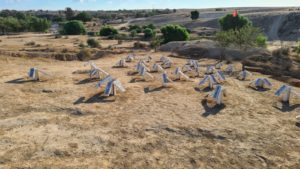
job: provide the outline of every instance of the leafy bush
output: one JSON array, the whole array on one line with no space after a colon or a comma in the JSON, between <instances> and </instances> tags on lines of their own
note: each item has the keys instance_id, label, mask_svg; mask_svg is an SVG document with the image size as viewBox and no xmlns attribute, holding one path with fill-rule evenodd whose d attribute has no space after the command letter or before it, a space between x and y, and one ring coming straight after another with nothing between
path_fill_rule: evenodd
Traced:
<instances>
[{"instance_id":1,"label":"leafy bush","mask_svg":"<svg viewBox=\"0 0 300 169\"><path fill-rule=\"evenodd\" d=\"M267 43L267 37L263 35L259 35L258 37L257 35L256 42L257 46L262 47L266 47L267 45L266 41Z\"/></svg>"},{"instance_id":2,"label":"leafy bush","mask_svg":"<svg viewBox=\"0 0 300 169\"><path fill-rule=\"evenodd\" d=\"M132 30L130 33L130 35L133 39L136 35L137 37L137 31L136 30Z\"/></svg>"},{"instance_id":3,"label":"leafy bush","mask_svg":"<svg viewBox=\"0 0 300 169\"><path fill-rule=\"evenodd\" d=\"M167 43L173 41L184 41L189 40L189 36L190 37L188 32L185 28L178 25L168 25L161 28L161 32L163 35L164 43Z\"/></svg>"},{"instance_id":4,"label":"leafy bush","mask_svg":"<svg viewBox=\"0 0 300 169\"><path fill-rule=\"evenodd\" d=\"M155 37L156 34L155 31L149 28L146 28L144 31L144 37L145 39L149 39Z\"/></svg>"},{"instance_id":5,"label":"leafy bush","mask_svg":"<svg viewBox=\"0 0 300 169\"><path fill-rule=\"evenodd\" d=\"M74 21L70 21L64 24L62 32L62 34L69 35L81 35L86 33L86 30L82 22L80 21L72 20Z\"/></svg>"},{"instance_id":6,"label":"leafy bush","mask_svg":"<svg viewBox=\"0 0 300 169\"><path fill-rule=\"evenodd\" d=\"M199 17L200 13L197 11L191 11L191 19L193 20L197 20Z\"/></svg>"},{"instance_id":7,"label":"leafy bush","mask_svg":"<svg viewBox=\"0 0 300 169\"><path fill-rule=\"evenodd\" d=\"M236 30L237 29L241 29L243 27L248 26L252 26L252 23L248 20L249 19L243 16L239 15L238 14L235 18L232 14L227 14L227 15L220 19L219 22L220 25L222 30L225 31L231 30L232 29Z\"/></svg>"},{"instance_id":8,"label":"leafy bush","mask_svg":"<svg viewBox=\"0 0 300 169\"><path fill-rule=\"evenodd\" d=\"M160 37L156 37L154 38L153 38L150 44L150 47L156 50L160 45L162 43L162 39Z\"/></svg>"},{"instance_id":9,"label":"leafy bush","mask_svg":"<svg viewBox=\"0 0 300 169\"><path fill-rule=\"evenodd\" d=\"M87 22L92 20L92 16L89 14L85 12L81 12L75 16L74 19L75 20L79 20L83 22Z\"/></svg>"},{"instance_id":10,"label":"leafy bush","mask_svg":"<svg viewBox=\"0 0 300 169\"><path fill-rule=\"evenodd\" d=\"M150 25L144 25L143 28L144 30L148 28L154 30L157 28L152 24L148 24Z\"/></svg>"},{"instance_id":11,"label":"leafy bush","mask_svg":"<svg viewBox=\"0 0 300 169\"><path fill-rule=\"evenodd\" d=\"M113 36L118 34L118 31L114 28L110 26L106 26L102 27L99 34L101 35L99 36Z\"/></svg>"},{"instance_id":12,"label":"leafy bush","mask_svg":"<svg viewBox=\"0 0 300 169\"><path fill-rule=\"evenodd\" d=\"M142 28L138 25L129 25L129 30L130 32L134 30L138 33L142 33Z\"/></svg>"},{"instance_id":13,"label":"leafy bush","mask_svg":"<svg viewBox=\"0 0 300 169\"><path fill-rule=\"evenodd\" d=\"M88 39L87 42L88 45L93 48L96 48L100 46L98 41L94 39Z\"/></svg>"}]
</instances>

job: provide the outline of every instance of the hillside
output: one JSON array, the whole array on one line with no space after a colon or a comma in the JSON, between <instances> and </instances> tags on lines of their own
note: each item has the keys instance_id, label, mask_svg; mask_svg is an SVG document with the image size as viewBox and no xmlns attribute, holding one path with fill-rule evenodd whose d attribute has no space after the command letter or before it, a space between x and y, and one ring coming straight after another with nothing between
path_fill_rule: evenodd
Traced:
<instances>
[{"instance_id":1,"label":"hillside","mask_svg":"<svg viewBox=\"0 0 300 169\"><path fill-rule=\"evenodd\" d=\"M299 27L300 23L300 13L298 8L240 8L238 10L241 15L246 16L252 21L254 26L261 27L270 40L276 40L293 41L297 40L300 35L300 31ZM219 29L219 25L218 22L219 18L234 10L231 8L226 8L221 11L216 11L216 9L209 9L199 10L200 14L200 18L196 21L191 21L190 16L190 10L179 10L176 14L171 14L159 15L142 19L134 19L130 21L130 24L138 24L142 25L152 23L161 26L168 24L178 24L183 25L189 29L201 35L209 34Z\"/></svg>"}]
</instances>

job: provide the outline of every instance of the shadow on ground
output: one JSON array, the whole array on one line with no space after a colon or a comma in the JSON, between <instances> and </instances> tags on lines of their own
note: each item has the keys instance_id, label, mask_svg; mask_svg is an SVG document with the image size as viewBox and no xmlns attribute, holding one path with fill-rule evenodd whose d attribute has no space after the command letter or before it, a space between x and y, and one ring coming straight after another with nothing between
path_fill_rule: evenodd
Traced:
<instances>
[{"instance_id":1,"label":"shadow on ground","mask_svg":"<svg viewBox=\"0 0 300 169\"><path fill-rule=\"evenodd\" d=\"M91 78L87 78L87 79L82 80L76 83L76 85L81 85L90 83L95 82L97 82L99 79L92 78L91 80Z\"/></svg>"},{"instance_id":2,"label":"shadow on ground","mask_svg":"<svg viewBox=\"0 0 300 169\"><path fill-rule=\"evenodd\" d=\"M281 105L278 105L278 103L274 105L273 107L274 107L279 110L283 112L291 112L298 109L300 110L300 104L291 105L288 103L279 103Z\"/></svg>"},{"instance_id":3,"label":"shadow on ground","mask_svg":"<svg viewBox=\"0 0 300 169\"><path fill-rule=\"evenodd\" d=\"M19 79L15 79L10 81L8 81L4 83L17 84L21 84L31 82L37 82L33 80L27 80L23 78L17 78Z\"/></svg>"},{"instance_id":4,"label":"shadow on ground","mask_svg":"<svg viewBox=\"0 0 300 169\"><path fill-rule=\"evenodd\" d=\"M113 102L116 100L114 99L116 98L112 97L103 96L103 93L99 93L101 94L97 94L87 99L85 97L81 97L74 102L73 104L75 105L82 104L86 104L101 103L108 103Z\"/></svg>"},{"instance_id":5,"label":"shadow on ground","mask_svg":"<svg viewBox=\"0 0 300 169\"><path fill-rule=\"evenodd\" d=\"M132 78L129 83L143 82L146 82L146 80L141 78L135 77L137 78Z\"/></svg>"},{"instance_id":6,"label":"shadow on ground","mask_svg":"<svg viewBox=\"0 0 300 169\"><path fill-rule=\"evenodd\" d=\"M152 88L148 87L144 88L144 93L145 93L148 94L146 93L158 92L164 89L166 87L161 86L159 87Z\"/></svg>"},{"instance_id":7,"label":"shadow on ground","mask_svg":"<svg viewBox=\"0 0 300 169\"><path fill-rule=\"evenodd\" d=\"M201 89L198 87L194 87L194 90L198 92L209 92L213 90L209 87L203 88L205 89Z\"/></svg>"},{"instance_id":8,"label":"shadow on ground","mask_svg":"<svg viewBox=\"0 0 300 169\"><path fill-rule=\"evenodd\" d=\"M201 103L205 111L206 112L202 113L203 118L204 117L207 117L211 115L217 115L220 111L226 107L223 103L222 105L217 105L213 107L212 108L207 105L207 101L205 98Z\"/></svg>"}]
</instances>

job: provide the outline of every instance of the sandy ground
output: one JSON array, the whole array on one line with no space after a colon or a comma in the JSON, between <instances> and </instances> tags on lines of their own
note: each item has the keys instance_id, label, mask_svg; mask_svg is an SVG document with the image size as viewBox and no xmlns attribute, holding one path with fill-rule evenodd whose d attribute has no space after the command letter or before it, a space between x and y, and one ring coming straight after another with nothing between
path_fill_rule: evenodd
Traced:
<instances>
[{"instance_id":1,"label":"sandy ground","mask_svg":"<svg viewBox=\"0 0 300 169\"><path fill-rule=\"evenodd\" d=\"M226 107L221 109L210 109L202 102L208 92L194 90L201 78L195 78L193 82L174 82L172 88L160 88L160 74L152 74L158 79L153 82L142 82L130 83L132 76L128 76L127 72L133 69L135 63L131 63L129 68L112 70L111 66L124 55L117 55L100 59L95 61L97 65L119 79L126 88L126 92L114 97L103 99L95 87L96 81L92 82L87 81L88 74L73 74L74 71L90 69L83 66L83 62L74 61L66 62L43 59L31 59L0 56L0 168L170 168L299 168L300 160L300 126L296 121L295 116L300 114L299 106L300 102L294 101L291 106L282 111L274 107L277 101L274 92L283 83L270 79L275 86L269 91L261 92L255 91L247 87L248 82L239 81L230 76L224 86L229 91L225 103ZM43 76L42 82L32 82L26 80L27 71L33 66L45 70L51 76ZM185 60L172 58L176 65L181 66L186 62ZM157 60L163 53L152 53L153 60ZM201 60L200 65L215 61L209 60ZM256 73L253 78L258 77L266 77ZM150 53L140 53L141 57ZM152 92L145 92L149 87ZM173 72L174 68L167 72Z\"/></svg>"}]
</instances>

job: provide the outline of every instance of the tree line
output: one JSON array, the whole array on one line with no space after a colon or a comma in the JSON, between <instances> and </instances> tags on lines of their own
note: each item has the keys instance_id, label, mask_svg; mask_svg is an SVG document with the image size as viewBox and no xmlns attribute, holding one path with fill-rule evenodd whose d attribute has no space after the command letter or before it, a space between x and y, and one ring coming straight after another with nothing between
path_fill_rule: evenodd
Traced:
<instances>
[{"instance_id":1,"label":"tree line","mask_svg":"<svg viewBox=\"0 0 300 169\"><path fill-rule=\"evenodd\" d=\"M51 22L49 20L41 18L39 18L35 16L29 16L18 13L17 15L7 16L0 15L0 34L4 34L22 32L44 32L48 30L51 26Z\"/></svg>"}]
</instances>

